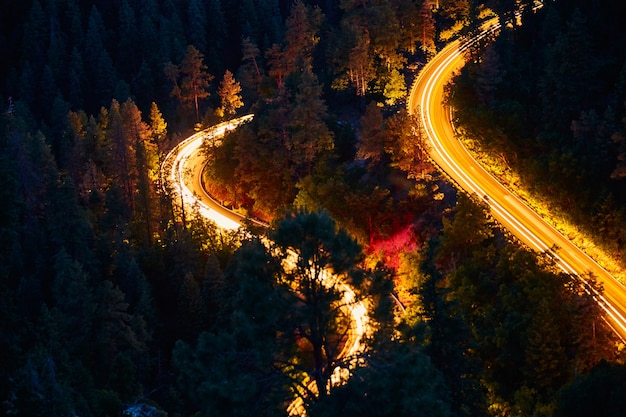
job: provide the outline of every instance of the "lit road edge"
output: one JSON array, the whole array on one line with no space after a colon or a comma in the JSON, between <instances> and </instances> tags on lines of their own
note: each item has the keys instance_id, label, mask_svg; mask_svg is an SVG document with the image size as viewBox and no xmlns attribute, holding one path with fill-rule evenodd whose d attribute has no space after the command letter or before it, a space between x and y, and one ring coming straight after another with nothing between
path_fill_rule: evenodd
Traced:
<instances>
[{"instance_id":1,"label":"lit road edge","mask_svg":"<svg viewBox=\"0 0 626 417\"><path fill-rule=\"evenodd\" d=\"M250 114L214 126L194 134L181 142L168 153L161 166L161 181L164 186L166 182L172 185L170 192L173 200L180 205L184 205L184 210L197 210L204 217L214 222L217 226L227 230L234 230L240 228L245 217L225 207L209 196L202 187L200 179L201 169L194 171L189 168L190 161L196 157L201 147L206 140L213 140L215 145L219 145L219 141L228 132L251 120L254 116ZM350 286L340 281L334 276L324 273L322 283L329 286L336 285L343 294L343 307L351 317L351 329L347 342L338 357L348 359L348 367L352 368L357 365L358 359L365 350L364 338L370 331L367 310L364 302L358 300L354 291ZM349 378L350 372L347 368L336 367L331 378L331 384L340 385ZM304 402L300 396L287 407L289 415L305 416ZM296 254L291 252L287 260L287 267L295 265Z\"/></svg>"},{"instance_id":2,"label":"lit road edge","mask_svg":"<svg viewBox=\"0 0 626 417\"><path fill-rule=\"evenodd\" d=\"M422 126L428 138L428 154L435 165L448 176L461 189L483 200L490 208L493 216L507 229L520 240L536 251L548 254L564 272L578 277L583 283L588 284L584 276L591 272L604 287L604 294L600 294L591 285L585 285L586 291L594 297L609 318L607 322L624 343L626 336L626 289L614 277L502 185L477 162L460 142L456 139L449 108L443 103L443 87L450 77L465 64L463 53L466 49L501 27L496 18L484 23L480 33L473 38L464 42L458 40L451 43L435 56L422 70L412 87L408 101L408 112L417 113Z\"/></svg>"}]
</instances>

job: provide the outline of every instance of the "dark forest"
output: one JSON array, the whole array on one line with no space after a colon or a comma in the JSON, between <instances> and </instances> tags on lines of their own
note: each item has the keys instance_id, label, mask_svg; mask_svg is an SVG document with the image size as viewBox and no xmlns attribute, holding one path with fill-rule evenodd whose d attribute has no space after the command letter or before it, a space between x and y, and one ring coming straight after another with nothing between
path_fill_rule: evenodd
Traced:
<instances>
[{"instance_id":1,"label":"dark forest","mask_svg":"<svg viewBox=\"0 0 626 417\"><path fill-rule=\"evenodd\" d=\"M608 255L618 270L626 266L622 257L626 242L626 6L610 0L547 1L535 12L529 0L111 0L2 0L0 8L0 411L7 416L87 417L288 416L298 402L308 416L614 416L626 410L626 371L621 340L611 331L598 304L576 278L563 272L548 254L531 251L497 224L482 201L459 191L429 160L417 117L407 111L407 95L421 68L452 39L472 37L483 20L496 17L507 23L498 35L468 51L468 65L450 82L450 101L462 140L513 189L522 190ZM252 112L254 119L226 135L218 146L206 142L203 182L210 195L251 220L236 230L223 230L194 210L181 211L160 168L167 153L192 133ZM363 307L369 329L358 352L344 353L355 331L351 322L356 304ZM321 284L328 269L338 280ZM343 383L334 383L340 369Z\"/></svg>"}]
</instances>

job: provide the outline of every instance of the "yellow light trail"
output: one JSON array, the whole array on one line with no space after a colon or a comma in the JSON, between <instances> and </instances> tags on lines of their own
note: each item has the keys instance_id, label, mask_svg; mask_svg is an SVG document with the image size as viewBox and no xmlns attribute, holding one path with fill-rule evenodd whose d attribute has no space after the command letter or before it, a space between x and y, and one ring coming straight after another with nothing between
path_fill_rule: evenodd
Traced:
<instances>
[{"instance_id":1,"label":"yellow light trail","mask_svg":"<svg viewBox=\"0 0 626 417\"><path fill-rule=\"evenodd\" d=\"M604 287L603 295L587 285L588 289L608 316L608 321L617 335L624 341L626 337L626 288L622 285L603 268L502 185L478 163L456 137L451 115L451 109L444 104L444 87L455 72L462 68L465 63L463 52L474 42L501 27L496 20L491 20L483 25L483 30L477 37L465 42L458 40L451 43L433 58L422 70L411 91L408 103L408 112L417 113L429 141L429 154L434 163L454 181L459 188L484 200L490 208L493 216L507 229L521 241L536 251L547 253L554 258L558 266L565 272L576 276L585 283L585 274L592 273Z\"/></svg>"}]
</instances>

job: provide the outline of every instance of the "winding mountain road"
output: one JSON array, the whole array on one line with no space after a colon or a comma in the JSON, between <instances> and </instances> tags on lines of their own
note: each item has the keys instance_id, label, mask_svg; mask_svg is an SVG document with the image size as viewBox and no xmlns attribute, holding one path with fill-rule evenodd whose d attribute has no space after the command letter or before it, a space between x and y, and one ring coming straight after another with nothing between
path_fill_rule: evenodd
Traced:
<instances>
[{"instance_id":1,"label":"winding mountain road","mask_svg":"<svg viewBox=\"0 0 626 417\"><path fill-rule=\"evenodd\" d=\"M626 288L586 254L502 185L479 164L456 137L449 107L444 104L444 90L452 75L465 65L463 51L472 42L477 42L475 38L466 42L456 41L451 43L439 53L423 68L410 93L408 103L409 112L417 114L428 138L430 156L433 162L455 182L459 188L484 200L489 206L493 217L521 241L535 251L550 253L563 271L585 280L588 274L593 274L604 287L604 294L594 293L595 298L606 313L608 322L619 337L626 341ZM226 208L209 196L202 185L202 171L206 162L200 148L205 140L219 141L226 132L252 119L252 114L217 125L189 137L174 148L167 156L161 168L162 182L171 184L173 196L185 210L198 210L204 216L226 229L237 229L242 223L245 217ZM361 303L345 303L353 306L350 312L353 322L353 334L342 355L355 357L363 348L361 340L368 326L365 306ZM287 410L290 415L305 415L302 399L296 399ZM500 27L495 21L488 24L481 36ZM354 299L354 292L346 285L343 289L345 297ZM339 370L336 378L341 378Z\"/></svg>"},{"instance_id":2,"label":"winding mountain road","mask_svg":"<svg viewBox=\"0 0 626 417\"><path fill-rule=\"evenodd\" d=\"M597 263L507 189L478 163L456 137L451 115L451 108L444 103L444 90L454 73L461 69L465 63L463 51L478 38L463 42L459 40L451 43L433 58L422 70L412 88L408 102L408 111L417 115L427 136L428 150L432 161L456 183L459 188L484 200L489 206L493 217L522 242L532 249L550 254L562 270L583 280L590 272L604 288L604 295L595 292L594 296L606 313L609 323L622 340L626 340L626 288ZM495 20L487 23L479 37L499 29L499 24Z\"/></svg>"},{"instance_id":3,"label":"winding mountain road","mask_svg":"<svg viewBox=\"0 0 626 417\"><path fill-rule=\"evenodd\" d=\"M197 133L184 140L168 153L161 166L160 170L162 183L171 185L171 197L177 202L182 215L196 209L204 217L216 223L219 227L230 230L239 228L247 217L225 207L208 194L202 184L202 173L206 164L206 156L202 150L202 145L207 141L213 141L214 145L218 145L226 133L251 120L254 116L250 114L230 121L219 124ZM329 285L336 285L343 295L343 307L351 318L351 331L339 357L346 358L356 361L359 355L365 348L363 341L369 330L368 316L365 304L358 299L353 289L345 283L338 283L330 274L324 274L323 279ZM305 416L304 402L301 397L297 397L289 406L287 411L290 416ZM331 383L338 384L347 377L345 368L336 367L331 378ZM292 254L294 259L289 261L295 262L295 254Z\"/></svg>"}]
</instances>

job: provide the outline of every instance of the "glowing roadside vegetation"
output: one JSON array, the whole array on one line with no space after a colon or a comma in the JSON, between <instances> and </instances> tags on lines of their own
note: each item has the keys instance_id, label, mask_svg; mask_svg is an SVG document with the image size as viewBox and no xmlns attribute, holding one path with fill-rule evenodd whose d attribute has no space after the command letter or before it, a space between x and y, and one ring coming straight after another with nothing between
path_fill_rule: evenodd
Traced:
<instances>
[{"instance_id":1,"label":"glowing roadside vegetation","mask_svg":"<svg viewBox=\"0 0 626 417\"><path fill-rule=\"evenodd\" d=\"M230 230L238 228L241 224L236 220L240 217L234 212L229 216L209 205L189 188L188 183L194 180L186 168L186 164L189 159L203 144L207 139L216 140L221 139L227 131L234 129L243 123L250 121L254 115L248 115L213 126L189 137L180 143L168 153L161 167L161 173L163 182L172 185L172 196L175 201L181 202L183 211L196 209L206 218L215 222L219 227Z\"/></svg>"},{"instance_id":2,"label":"glowing roadside vegetation","mask_svg":"<svg viewBox=\"0 0 626 417\"><path fill-rule=\"evenodd\" d=\"M539 195L532 193L522 182L521 178L506 163L502 158L483 149L478 141L469 137L462 132L458 132L462 142L475 159L489 172L501 182L510 191L524 202L577 246L604 268L620 282L626 285L626 273L615 259L601 247L595 243L592 238L584 233L580 228L569 221L567 214L549 207L547 202Z\"/></svg>"},{"instance_id":3,"label":"glowing roadside vegetation","mask_svg":"<svg viewBox=\"0 0 626 417\"><path fill-rule=\"evenodd\" d=\"M452 40L460 34L462 30L467 28L467 22L460 20L454 23L451 27L442 31L439 35L440 41L444 42L448 42ZM482 21L491 19L497 16L495 12L489 8L485 7L481 7L478 15L478 19Z\"/></svg>"},{"instance_id":4,"label":"glowing roadside vegetation","mask_svg":"<svg viewBox=\"0 0 626 417\"><path fill-rule=\"evenodd\" d=\"M581 248L576 246L570 237L560 232L518 197L507 190L503 184L474 158L459 139L453 125L451 109L445 104L450 77L465 64L466 52L482 39L501 27L495 18L482 24L480 33L468 40L458 40L449 44L425 67L413 86L409 100L409 110L418 112L430 145L429 153L434 163L440 167L458 187L484 201L501 224L532 249L550 256L565 273L578 277L586 287L586 291L594 297L609 319L607 323L623 341L626 337L626 291L620 281L611 275L601 264L594 260ZM590 286L587 277L589 273L595 276L603 287L603 293Z\"/></svg>"},{"instance_id":5,"label":"glowing roadside vegetation","mask_svg":"<svg viewBox=\"0 0 626 417\"><path fill-rule=\"evenodd\" d=\"M348 365L348 368L337 366L334 370L329 382L333 386L337 386L345 383L351 377L351 370L360 365L359 361L360 353L364 352L366 347L363 343L364 337L370 333L370 328L368 318L367 310L363 302L357 300L354 290L344 283L337 282L337 278L327 273L327 271L322 271L322 284L330 287L338 285L343 294L342 302L340 307L346 315L351 316L351 327L348 333L348 338L339 356L345 358L351 358ZM297 387L297 394L296 398L289 406L287 410L288 416L306 416L306 411L304 399L307 395L306 391L301 387ZM303 386L306 386L308 391L317 394L317 384L308 374L303 382ZM291 269L295 267L296 257L296 253L291 253L291 255L286 261L285 269Z\"/></svg>"}]
</instances>

